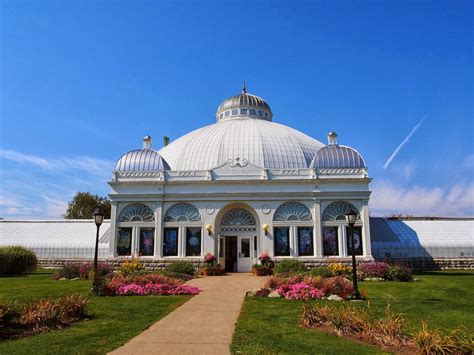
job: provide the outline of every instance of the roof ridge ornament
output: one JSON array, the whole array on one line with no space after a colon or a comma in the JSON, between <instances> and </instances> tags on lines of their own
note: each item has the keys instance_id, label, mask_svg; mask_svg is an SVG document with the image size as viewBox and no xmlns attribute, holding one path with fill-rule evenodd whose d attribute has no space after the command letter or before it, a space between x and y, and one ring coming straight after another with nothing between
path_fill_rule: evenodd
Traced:
<instances>
[{"instance_id":1,"label":"roof ridge ornament","mask_svg":"<svg viewBox=\"0 0 474 355\"><path fill-rule=\"evenodd\" d=\"M246 82L244 79L243 82L242 93L246 93L245 94L247 93Z\"/></svg>"}]
</instances>

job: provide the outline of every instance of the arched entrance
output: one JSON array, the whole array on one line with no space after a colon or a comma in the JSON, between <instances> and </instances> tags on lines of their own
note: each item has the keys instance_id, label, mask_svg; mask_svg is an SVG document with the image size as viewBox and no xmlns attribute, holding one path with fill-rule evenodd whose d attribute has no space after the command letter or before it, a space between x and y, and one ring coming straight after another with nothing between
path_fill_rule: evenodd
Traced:
<instances>
[{"instance_id":1,"label":"arched entrance","mask_svg":"<svg viewBox=\"0 0 474 355\"><path fill-rule=\"evenodd\" d=\"M239 205L235 205L224 209L219 222L218 239L218 258L219 264L229 272L251 272L253 264L256 258L258 238L258 222L256 214L251 209L246 206Z\"/></svg>"}]
</instances>

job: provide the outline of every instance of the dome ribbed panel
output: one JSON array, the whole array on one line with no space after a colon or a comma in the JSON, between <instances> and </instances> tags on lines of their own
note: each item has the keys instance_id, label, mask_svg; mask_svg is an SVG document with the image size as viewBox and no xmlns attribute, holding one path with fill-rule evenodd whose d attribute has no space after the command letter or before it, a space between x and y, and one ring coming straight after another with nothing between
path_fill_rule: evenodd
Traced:
<instances>
[{"instance_id":1,"label":"dome ribbed panel","mask_svg":"<svg viewBox=\"0 0 474 355\"><path fill-rule=\"evenodd\" d=\"M119 171L151 171L166 170L170 170L170 167L166 161L162 158L158 152L152 149L137 149L129 152L122 156L116 164L114 170Z\"/></svg>"},{"instance_id":2,"label":"dome ribbed panel","mask_svg":"<svg viewBox=\"0 0 474 355\"><path fill-rule=\"evenodd\" d=\"M189 133L166 147L162 148L159 153L170 165L173 170L209 170L225 164L229 159L239 158L262 168L279 169L308 168L312 159L323 144L300 132L286 126L263 120L243 118L219 122Z\"/></svg>"},{"instance_id":3,"label":"dome ribbed panel","mask_svg":"<svg viewBox=\"0 0 474 355\"><path fill-rule=\"evenodd\" d=\"M328 169L335 168L366 168L365 163L361 155L355 150L349 147L333 144L335 145L328 145L318 151L312 163L311 162L311 167L316 168Z\"/></svg>"}]
</instances>

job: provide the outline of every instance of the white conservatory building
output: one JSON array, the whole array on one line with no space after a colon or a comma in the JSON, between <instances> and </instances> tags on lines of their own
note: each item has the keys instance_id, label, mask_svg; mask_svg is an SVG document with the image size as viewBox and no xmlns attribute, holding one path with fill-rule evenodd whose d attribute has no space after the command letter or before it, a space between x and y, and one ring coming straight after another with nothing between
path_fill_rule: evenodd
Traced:
<instances>
[{"instance_id":1,"label":"white conservatory building","mask_svg":"<svg viewBox=\"0 0 474 355\"><path fill-rule=\"evenodd\" d=\"M350 207L359 212L355 232L357 258L371 259L369 216L368 203L370 194L367 168L361 155L354 149L337 143L337 134L330 131L326 145L292 128L273 122L273 114L268 103L261 98L247 93L244 86L242 93L224 100L218 108L216 115L217 122L191 132L158 150L153 149L150 136L144 138L143 147L124 154L116 164L110 184L112 205L108 258L134 255L155 260L201 260L206 253L214 254L227 271L249 271L261 252L265 252L276 258L296 258L308 262L349 258L348 235L345 213Z\"/></svg>"}]
</instances>

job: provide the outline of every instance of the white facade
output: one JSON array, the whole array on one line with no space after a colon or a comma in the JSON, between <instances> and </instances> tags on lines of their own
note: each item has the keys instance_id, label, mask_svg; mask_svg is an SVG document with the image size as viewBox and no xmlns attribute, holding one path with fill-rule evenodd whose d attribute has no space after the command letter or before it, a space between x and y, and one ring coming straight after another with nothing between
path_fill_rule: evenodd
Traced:
<instances>
[{"instance_id":1,"label":"white facade","mask_svg":"<svg viewBox=\"0 0 474 355\"><path fill-rule=\"evenodd\" d=\"M296 130L273 122L271 109L263 99L246 93L245 87L241 94L225 100L219 107L215 124L193 131L158 151L152 149L150 137L145 137L144 148L128 152L118 161L110 182L112 206L109 257L140 254L143 258L162 259L201 259L207 252L216 255L221 264L234 271L249 271L260 253L265 252L276 258L320 259L325 258L345 258L349 256L346 225L344 214L351 207L359 213L356 228L356 248L360 258L371 259L369 213L368 208L370 179L363 159L356 150L336 144L336 134L331 132L327 146Z\"/></svg>"}]
</instances>

